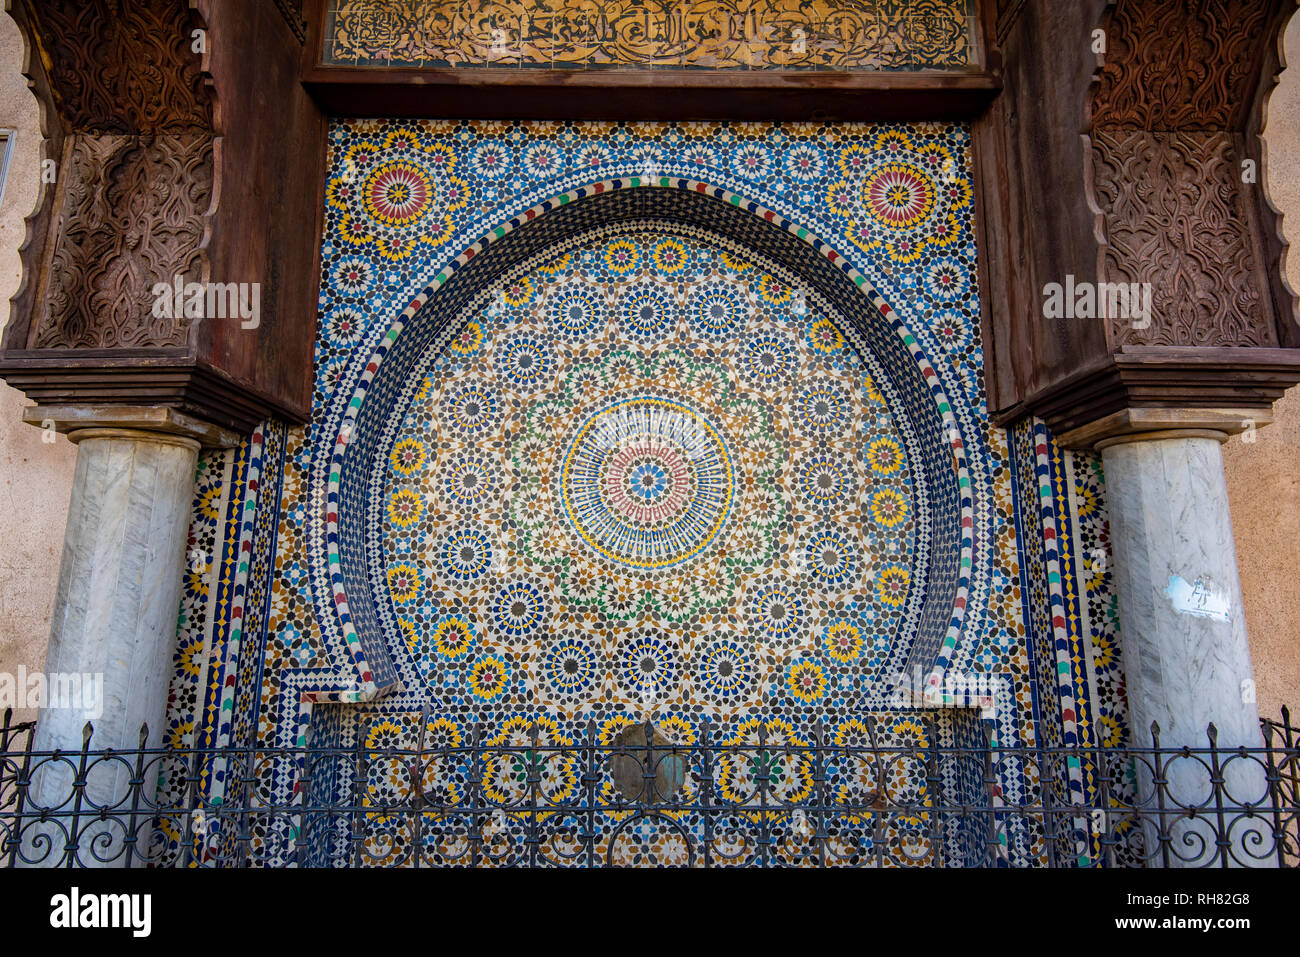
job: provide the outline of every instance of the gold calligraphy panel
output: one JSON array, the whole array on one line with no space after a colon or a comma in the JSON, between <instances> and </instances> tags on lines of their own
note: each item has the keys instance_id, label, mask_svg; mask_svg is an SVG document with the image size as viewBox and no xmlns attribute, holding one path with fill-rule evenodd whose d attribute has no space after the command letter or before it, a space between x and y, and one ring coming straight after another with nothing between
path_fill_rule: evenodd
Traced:
<instances>
[{"instance_id":1,"label":"gold calligraphy panel","mask_svg":"<svg viewBox=\"0 0 1300 957\"><path fill-rule=\"evenodd\" d=\"M554 0L550 3L521 0L464 0L460 3L431 0L329 0L323 55L326 64L434 68L600 69L655 68L718 70L873 70L966 69L976 65L974 0L696 0L689 2Z\"/></svg>"}]
</instances>

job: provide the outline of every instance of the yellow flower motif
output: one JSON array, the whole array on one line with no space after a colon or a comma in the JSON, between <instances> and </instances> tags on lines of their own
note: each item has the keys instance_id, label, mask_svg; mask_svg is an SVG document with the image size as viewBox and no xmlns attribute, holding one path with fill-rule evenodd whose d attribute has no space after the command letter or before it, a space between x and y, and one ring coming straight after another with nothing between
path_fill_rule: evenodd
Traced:
<instances>
[{"instance_id":1,"label":"yellow flower motif","mask_svg":"<svg viewBox=\"0 0 1300 957\"><path fill-rule=\"evenodd\" d=\"M883 404L885 400L883 395L875 383L873 378L868 373L863 380L863 388L866 398L873 403L878 404Z\"/></svg>"},{"instance_id":2,"label":"yellow flower motif","mask_svg":"<svg viewBox=\"0 0 1300 957\"><path fill-rule=\"evenodd\" d=\"M437 653L443 657L454 660L460 658L468 652L473 642L473 631L471 626L461 618L449 617L440 622L436 627L433 634L433 640Z\"/></svg>"},{"instance_id":3,"label":"yellow flower motif","mask_svg":"<svg viewBox=\"0 0 1300 957\"><path fill-rule=\"evenodd\" d=\"M914 717L902 717L890 729L892 733L902 739L907 746L924 748L928 746L924 728Z\"/></svg>"},{"instance_id":4,"label":"yellow flower motif","mask_svg":"<svg viewBox=\"0 0 1300 957\"><path fill-rule=\"evenodd\" d=\"M904 602L910 582L910 573L905 569L899 566L889 566L880 572L876 579L876 590L878 598L884 603L895 608L900 607Z\"/></svg>"},{"instance_id":5,"label":"yellow flower motif","mask_svg":"<svg viewBox=\"0 0 1300 957\"><path fill-rule=\"evenodd\" d=\"M1117 719L1107 713L1099 716L1097 722L1102 732L1101 737L1102 748L1117 748L1122 742L1122 729Z\"/></svg>"},{"instance_id":6,"label":"yellow flower motif","mask_svg":"<svg viewBox=\"0 0 1300 957\"><path fill-rule=\"evenodd\" d=\"M869 252L884 249L885 245L877 231L868 223L854 221L847 227L845 235L854 245L863 250Z\"/></svg>"},{"instance_id":7,"label":"yellow flower motif","mask_svg":"<svg viewBox=\"0 0 1300 957\"><path fill-rule=\"evenodd\" d=\"M783 304L790 301L792 296L791 287L786 283L770 275L764 275L759 282L759 291L761 296L766 302L776 305Z\"/></svg>"},{"instance_id":8,"label":"yellow flower motif","mask_svg":"<svg viewBox=\"0 0 1300 957\"><path fill-rule=\"evenodd\" d=\"M970 180L963 177L938 184L938 190L939 194L948 198L950 208L954 210L966 209L971 203L973 195L973 188Z\"/></svg>"},{"instance_id":9,"label":"yellow flower motif","mask_svg":"<svg viewBox=\"0 0 1300 957\"><path fill-rule=\"evenodd\" d=\"M532 298L534 290L531 280L527 277L523 277L506 286L502 291L502 296L507 303L513 306L521 306L527 304Z\"/></svg>"},{"instance_id":10,"label":"yellow flower motif","mask_svg":"<svg viewBox=\"0 0 1300 957\"><path fill-rule=\"evenodd\" d=\"M740 257L734 255L728 251L723 251L720 255L721 261L726 268L734 272L743 274L753 269L753 265Z\"/></svg>"},{"instance_id":11,"label":"yellow flower motif","mask_svg":"<svg viewBox=\"0 0 1300 957\"><path fill-rule=\"evenodd\" d=\"M538 267L538 272L548 276L556 276L568 268L573 258L571 253L566 253L545 264Z\"/></svg>"},{"instance_id":12,"label":"yellow flower motif","mask_svg":"<svg viewBox=\"0 0 1300 957\"><path fill-rule=\"evenodd\" d=\"M469 676L469 686L472 694L481 700L490 701L498 697L504 692L508 678L508 670L504 661L498 656L488 655L476 661Z\"/></svg>"},{"instance_id":13,"label":"yellow flower motif","mask_svg":"<svg viewBox=\"0 0 1300 957\"><path fill-rule=\"evenodd\" d=\"M367 735L366 747L377 751L389 748L398 748L403 745L405 736L404 729L391 718L383 718L372 725ZM371 754L372 759L379 757L379 754Z\"/></svg>"},{"instance_id":14,"label":"yellow flower motif","mask_svg":"<svg viewBox=\"0 0 1300 957\"><path fill-rule=\"evenodd\" d=\"M912 140L906 132L896 129L888 129L877 135L873 148L874 152L888 150L891 144L895 144L905 150L910 150L914 149Z\"/></svg>"},{"instance_id":15,"label":"yellow flower motif","mask_svg":"<svg viewBox=\"0 0 1300 957\"><path fill-rule=\"evenodd\" d=\"M617 240L606 248L604 259L607 266L614 272L618 274L624 274L630 272L636 268L639 262L639 251L634 244L626 240Z\"/></svg>"},{"instance_id":16,"label":"yellow flower motif","mask_svg":"<svg viewBox=\"0 0 1300 957\"><path fill-rule=\"evenodd\" d=\"M213 486L204 490L199 500L199 509L201 514L206 518L210 520L215 520L218 516L217 502L219 501L221 494L221 490L220 486Z\"/></svg>"},{"instance_id":17,"label":"yellow flower motif","mask_svg":"<svg viewBox=\"0 0 1300 957\"><path fill-rule=\"evenodd\" d=\"M686 246L676 239L665 239L655 246L652 253L652 261L655 267L660 273L669 275L677 273L686 268L688 257Z\"/></svg>"},{"instance_id":18,"label":"yellow flower motif","mask_svg":"<svg viewBox=\"0 0 1300 957\"><path fill-rule=\"evenodd\" d=\"M903 457L901 448L896 441L887 437L882 437L873 442L869 447L865 457L873 472L882 475L891 475L897 472L902 467Z\"/></svg>"},{"instance_id":19,"label":"yellow flower motif","mask_svg":"<svg viewBox=\"0 0 1300 957\"><path fill-rule=\"evenodd\" d=\"M395 601L402 602L408 602L414 599L420 590L420 578L418 570L409 564L398 564L388 569L387 576L390 592Z\"/></svg>"},{"instance_id":20,"label":"yellow flower motif","mask_svg":"<svg viewBox=\"0 0 1300 957\"><path fill-rule=\"evenodd\" d=\"M947 181L957 179L964 172L958 164L951 151L945 146L939 143L929 143L917 150L917 154L922 160L922 166L938 178Z\"/></svg>"},{"instance_id":21,"label":"yellow flower motif","mask_svg":"<svg viewBox=\"0 0 1300 957\"><path fill-rule=\"evenodd\" d=\"M453 748L459 746L462 740L462 733L457 724L448 718L442 717L427 723L426 728L426 746L440 748L446 747Z\"/></svg>"},{"instance_id":22,"label":"yellow flower motif","mask_svg":"<svg viewBox=\"0 0 1300 957\"><path fill-rule=\"evenodd\" d=\"M828 189L826 195L826 201L831 212L836 215L845 216L850 216L856 207L853 191L845 181L841 180L831 185Z\"/></svg>"},{"instance_id":23,"label":"yellow flower motif","mask_svg":"<svg viewBox=\"0 0 1300 957\"><path fill-rule=\"evenodd\" d=\"M907 516L908 506L906 498L895 489L883 489L878 491L872 496L871 513L874 520L885 528L894 528L904 521Z\"/></svg>"},{"instance_id":24,"label":"yellow flower motif","mask_svg":"<svg viewBox=\"0 0 1300 957\"><path fill-rule=\"evenodd\" d=\"M831 625L826 629L823 639L824 646L829 657L837 662L846 664L857 660L861 653L863 642L860 630L849 622L839 621Z\"/></svg>"},{"instance_id":25,"label":"yellow flower motif","mask_svg":"<svg viewBox=\"0 0 1300 957\"><path fill-rule=\"evenodd\" d=\"M922 256L927 244L925 240L903 240L898 242L886 243L885 250L891 261L901 264L909 264L917 262Z\"/></svg>"},{"instance_id":26,"label":"yellow flower motif","mask_svg":"<svg viewBox=\"0 0 1300 957\"><path fill-rule=\"evenodd\" d=\"M190 638L178 651L178 656L181 671L193 678L198 678L200 673L203 655L203 639Z\"/></svg>"},{"instance_id":27,"label":"yellow flower motif","mask_svg":"<svg viewBox=\"0 0 1300 957\"><path fill-rule=\"evenodd\" d=\"M471 320L465 324L457 335L453 337L448 346L451 352L459 356L466 357L474 354L483 343L484 335L481 324Z\"/></svg>"},{"instance_id":28,"label":"yellow flower motif","mask_svg":"<svg viewBox=\"0 0 1300 957\"><path fill-rule=\"evenodd\" d=\"M600 740L602 744L610 744L627 727L635 723L635 719L627 715L616 715L603 722L600 731Z\"/></svg>"},{"instance_id":29,"label":"yellow flower motif","mask_svg":"<svg viewBox=\"0 0 1300 957\"><path fill-rule=\"evenodd\" d=\"M1110 636L1104 635L1093 635L1092 640L1095 651L1094 661L1096 668L1103 670L1108 669L1114 665L1115 661L1114 647Z\"/></svg>"},{"instance_id":30,"label":"yellow flower motif","mask_svg":"<svg viewBox=\"0 0 1300 957\"><path fill-rule=\"evenodd\" d=\"M1097 497L1094 489L1085 485L1076 485L1076 497L1078 505L1078 514L1080 518L1090 517L1097 511Z\"/></svg>"},{"instance_id":31,"label":"yellow flower motif","mask_svg":"<svg viewBox=\"0 0 1300 957\"><path fill-rule=\"evenodd\" d=\"M675 715L658 724L657 727L664 737L674 744L683 745L693 745L696 740L695 732L683 717Z\"/></svg>"},{"instance_id":32,"label":"yellow flower motif","mask_svg":"<svg viewBox=\"0 0 1300 957\"><path fill-rule=\"evenodd\" d=\"M942 229L935 227L925 239L926 248L942 250L954 245L961 239L962 231L955 215L950 215Z\"/></svg>"},{"instance_id":33,"label":"yellow flower motif","mask_svg":"<svg viewBox=\"0 0 1300 957\"><path fill-rule=\"evenodd\" d=\"M396 443L390 456L390 464L393 470L404 476L409 476L420 469L426 463L426 453L422 444L416 439L409 437Z\"/></svg>"},{"instance_id":34,"label":"yellow flower motif","mask_svg":"<svg viewBox=\"0 0 1300 957\"><path fill-rule=\"evenodd\" d=\"M870 746L872 738L866 725L860 719L851 718L837 726L834 733L834 739L837 746L842 747L855 747Z\"/></svg>"},{"instance_id":35,"label":"yellow flower motif","mask_svg":"<svg viewBox=\"0 0 1300 957\"><path fill-rule=\"evenodd\" d=\"M845 346L846 342L843 335L830 320L823 318L814 321L810 326L807 339L810 345L816 352L827 355L833 354L839 351Z\"/></svg>"},{"instance_id":36,"label":"yellow flower motif","mask_svg":"<svg viewBox=\"0 0 1300 957\"><path fill-rule=\"evenodd\" d=\"M383 146L384 151L391 150L394 146L405 145L417 150L424 150L418 130L407 127L399 127L389 132L384 141Z\"/></svg>"},{"instance_id":37,"label":"yellow flower motif","mask_svg":"<svg viewBox=\"0 0 1300 957\"><path fill-rule=\"evenodd\" d=\"M176 726L170 729L167 735L166 746L173 749L183 749L192 736L195 728L195 723L193 719L189 719L178 722Z\"/></svg>"},{"instance_id":38,"label":"yellow flower motif","mask_svg":"<svg viewBox=\"0 0 1300 957\"><path fill-rule=\"evenodd\" d=\"M442 204L447 211L456 211L465 207L469 199L469 187L465 181L457 177L448 177L449 188L443 191ZM449 219L445 224L450 225Z\"/></svg>"},{"instance_id":39,"label":"yellow flower motif","mask_svg":"<svg viewBox=\"0 0 1300 957\"><path fill-rule=\"evenodd\" d=\"M855 143L840 152L837 162L841 173L847 177L858 175L864 171L866 164L870 159L871 153L864 145Z\"/></svg>"},{"instance_id":40,"label":"yellow flower motif","mask_svg":"<svg viewBox=\"0 0 1300 957\"><path fill-rule=\"evenodd\" d=\"M433 165L440 168L446 173L450 173L455 167L457 163L457 158L454 150L445 143L432 143L424 147L425 151L430 157ZM427 123L421 124L427 128Z\"/></svg>"},{"instance_id":41,"label":"yellow flower motif","mask_svg":"<svg viewBox=\"0 0 1300 957\"><path fill-rule=\"evenodd\" d=\"M827 682L823 669L814 662L805 660L792 665L787 674L787 688L794 698L805 703L815 703L824 696Z\"/></svg>"},{"instance_id":42,"label":"yellow flower motif","mask_svg":"<svg viewBox=\"0 0 1300 957\"><path fill-rule=\"evenodd\" d=\"M752 717L737 728L737 733L723 744L729 747L746 747L746 751L729 751L717 760L719 791L724 800L744 805L757 803L757 772L766 771L769 776L769 800L790 803L805 800L812 791L813 777L807 755L783 752L782 745L806 747L808 743L795 733L792 723L781 718L773 718L765 721ZM766 732L766 744L762 750L757 747L759 726ZM760 820L762 814L753 813L745 815L752 821ZM768 816L773 817L775 812L769 811Z\"/></svg>"},{"instance_id":43,"label":"yellow flower motif","mask_svg":"<svg viewBox=\"0 0 1300 957\"><path fill-rule=\"evenodd\" d=\"M423 509L423 504L419 494L410 489L401 489L390 498L387 509L389 519L392 524L399 528L406 528L416 523L422 515Z\"/></svg>"},{"instance_id":44,"label":"yellow flower motif","mask_svg":"<svg viewBox=\"0 0 1300 957\"><path fill-rule=\"evenodd\" d=\"M438 226L436 231L427 234L420 238L422 242L435 247L443 244L451 238L454 232L454 225L450 217L445 217Z\"/></svg>"},{"instance_id":45,"label":"yellow flower motif","mask_svg":"<svg viewBox=\"0 0 1300 957\"><path fill-rule=\"evenodd\" d=\"M432 388L432 378L426 377L417 391L414 396L414 401L418 403L425 401L428 397Z\"/></svg>"}]
</instances>

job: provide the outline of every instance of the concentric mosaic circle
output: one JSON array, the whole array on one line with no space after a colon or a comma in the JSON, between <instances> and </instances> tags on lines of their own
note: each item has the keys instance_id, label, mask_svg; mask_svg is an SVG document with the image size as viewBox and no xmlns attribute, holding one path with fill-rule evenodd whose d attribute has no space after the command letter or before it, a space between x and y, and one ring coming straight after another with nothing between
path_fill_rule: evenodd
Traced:
<instances>
[{"instance_id":1,"label":"concentric mosaic circle","mask_svg":"<svg viewBox=\"0 0 1300 957\"><path fill-rule=\"evenodd\" d=\"M732 458L718 430L702 415L685 404L655 396L634 396L614 402L588 418L573 438L563 461L559 484L565 514L582 540L603 557L635 568L652 569L678 565L700 554L717 535L730 513L735 492Z\"/></svg>"}]
</instances>

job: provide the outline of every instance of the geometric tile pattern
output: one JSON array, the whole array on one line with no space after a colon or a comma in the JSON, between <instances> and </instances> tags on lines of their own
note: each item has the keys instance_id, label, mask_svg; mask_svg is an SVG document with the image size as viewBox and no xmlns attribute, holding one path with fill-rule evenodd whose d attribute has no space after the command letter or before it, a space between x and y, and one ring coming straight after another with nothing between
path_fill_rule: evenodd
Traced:
<instances>
[{"instance_id":1,"label":"geometric tile pattern","mask_svg":"<svg viewBox=\"0 0 1300 957\"><path fill-rule=\"evenodd\" d=\"M963 125L402 122L355 120L332 126L312 421L304 430L268 423L201 485L194 534L214 538L212 594L187 594L182 635L222 662L215 711L178 692L170 719L234 741L292 745L314 733L344 744L410 732L410 718L428 707L456 735L481 720L500 735L534 721L571 740L589 717L609 736L649 713L667 734L693 735L705 715L719 734L808 734L814 721L842 722L868 711L904 721L891 692L902 677L979 676L1002 689L993 737L1010 745L1109 733L1108 664L1101 593L1076 581L1100 530L1079 473L1038 422L1005 433L990 426L984 402L968 144ZM1028 768L998 783L1012 804L1038 785ZM294 769L275 767L261 787L292 794ZM208 495L218 494L223 523L213 531ZM1059 787L1076 794L1088 781L1082 769Z\"/></svg>"}]
</instances>

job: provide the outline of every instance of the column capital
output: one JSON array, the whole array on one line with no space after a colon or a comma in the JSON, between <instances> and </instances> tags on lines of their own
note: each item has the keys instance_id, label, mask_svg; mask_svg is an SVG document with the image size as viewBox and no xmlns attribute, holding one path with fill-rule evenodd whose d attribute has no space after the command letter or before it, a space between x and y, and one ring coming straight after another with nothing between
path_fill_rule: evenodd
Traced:
<instances>
[{"instance_id":1,"label":"column capital","mask_svg":"<svg viewBox=\"0 0 1300 957\"><path fill-rule=\"evenodd\" d=\"M52 428L67 435L71 441L78 442L91 437L109 437L114 434L120 437L150 438L156 441L171 439L173 444L191 444L195 447L228 448L238 445L242 437L237 433L167 407L137 406L38 406L24 408L22 418L25 423L42 428Z\"/></svg>"},{"instance_id":2,"label":"column capital","mask_svg":"<svg viewBox=\"0 0 1300 957\"><path fill-rule=\"evenodd\" d=\"M1225 443L1230 436L1269 425L1274 420L1271 405L1252 408L1127 408L1098 420L1059 434L1058 441L1063 448L1088 449L1099 452L1108 447L1126 443L1174 438L1212 438Z\"/></svg>"}]
</instances>

